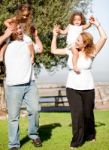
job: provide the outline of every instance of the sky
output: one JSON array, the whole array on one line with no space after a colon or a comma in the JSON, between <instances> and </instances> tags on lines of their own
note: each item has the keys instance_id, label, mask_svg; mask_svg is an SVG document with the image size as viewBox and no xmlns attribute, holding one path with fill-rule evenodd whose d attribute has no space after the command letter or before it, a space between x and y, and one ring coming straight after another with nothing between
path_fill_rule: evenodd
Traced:
<instances>
[{"instance_id":1,"label":"sky","mask_svg":"<svg viewBox=\"0 0 109 150\"><path fill-rule=\"evenodd\" d=\"M98 82L109 82L109 39L107 39L106 43L100 52L96 57L93 64L92 68L92 72L94 77L94 80ZM107 0L93 0L92 7L93 15L97 18L104 29L108 37L109 37L109 5L109 1ZM38 78L38 81L41 82L57 83L61 83L66 82L67 77L67 73L68 73L67 69L59 69L53 73L50 73L43 69ZM95 27L90 27L92 28L87 31L91 32L94 37L95 41L99 38L98 33ZM91 15L90 13L89 15Z\"/></svg>"},{"instance_id":2,"label":"sky","mask_svg":"<svg viewBox=\"0 0 109 150\"><path fill-rule=\"evenodd\" d=\"M101 51L96 58L93 64L93 69L94 79L97 81L109 81L109 39L107 39L107 40L104 46ZM108 14L109 8L109 1L107 0L93 0L92 11L93 9L93 15L97 18L104 29L107 35L107 37L109 37L109 12ZM94 28L94 32L90 32L94 34L94 38L98 39L98 32L97 34L95 29Z\"/></svg>"}]
</instances>

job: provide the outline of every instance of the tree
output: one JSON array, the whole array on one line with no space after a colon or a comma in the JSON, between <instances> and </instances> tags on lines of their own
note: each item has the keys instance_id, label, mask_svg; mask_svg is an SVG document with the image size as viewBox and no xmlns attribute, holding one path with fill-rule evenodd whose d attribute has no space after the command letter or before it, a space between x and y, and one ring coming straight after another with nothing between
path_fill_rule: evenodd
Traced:
<instances>
[{"instance_id":1,"label":"tree","mask_svg":"<svg viewBox=\"0 0 109 150\"><path fill-rule=\"evenodd\" d=\"M36 59L35 61L38 69L40 69L40 64L43 64L47 70L52 70L56 67L54 66L60 65L63 67L67 66L66 65L66 58L61 57L57 56L54 57L50 52L50 48L52 35L52 29L55 23L60 23L62 27L65 27L68 23L69 16L72 11L75 10L80 10L84 12L84 13L88 13L86 11L92 0L81 0L83 1L77 0L36 0L38 1L34 0L2 0L1 4L0 5L0 31L4 30L4 26L3 23L6 18L10 17L10 15L14 14L15 11L21 3L26 3L28 2L31 6L33 10L33 19L34 23L38 30L39 34L40 37L43 43L44 49L44 53L41 55L36 54ZM65 46L65 38L59 38L59 46ZM85 7L84 9L83 7L84 5ZM79 8L81 8L82 6L82 9Z\"/></svg>"},{"instance_id":2,"label":"tree","mask_svg":"<svg viewBox=\"0 0 109 150\"><path fill-rule=\"evenodd\" d=\"M54 24L59 23L60 23L62 27L64 27L68 24L69 16L73 10L75 10L78 8L81 1L79 0L45 0L41 0L37 2L34 2L33 8L34 12L34 21L37 27L39 32L40 32L40 36L43 42L44 48L44 53L39 57L40 56L36 55L36 64L38 61L38 65L40 61L43 65L44 63L45 68L49 70L53 70L58 65L62 65L60 66L65 67L66 65L66 58L61 56L55 56L50 53L50 49L52 34L52 29ZM63 47L65 46L65 37L63 38L59 38L58 41L58 46ZM89 1L87 0L82 1L88 6L89 5Z\"/></svg>"}]
</instances>

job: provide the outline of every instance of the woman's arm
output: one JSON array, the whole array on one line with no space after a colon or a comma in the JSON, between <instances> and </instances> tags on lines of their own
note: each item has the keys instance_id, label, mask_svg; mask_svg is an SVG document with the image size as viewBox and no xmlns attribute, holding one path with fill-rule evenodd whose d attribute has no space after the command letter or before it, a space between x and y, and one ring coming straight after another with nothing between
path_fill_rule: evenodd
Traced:
<instances>
[{"instance_id":1,"label":"woman's arm","mask_svg":"<svg viewBox=\"0 0 109 150\"><path fill-rule=\"evenodd\" d=\"M66 51L65 48L60 48L62 49L57 48L57 38L58 34L56 30L56 28L54 28L53 31L53 36L51 44L51 53L57 55L66 55Z\"/></svg>"},{"instance_id":2,"label":"woman's arm","mask_svg":"<svg viewBox=\"0 0 109 150\"><path fill-rule=\"evenodd\" d=\"M99 33L100 37L100 38L95 45L95 52L94 53L96 54L101 50L107 39L107 38L106 34L104 30L98 21L94 18L91 20L91 24L92 22L96 27Z\"/></svg>"},{"instance_id":3,"label":"woman's arm","mask_svg":"<svg viewBox=\"0 0 109 150\"><path fill-rule=\"evenodd\" d=\"M62 30L60 25L55 25L54 27L57 33L65 35L68 33L68 26L63 30Z\"/></svg>"}]
</instances>

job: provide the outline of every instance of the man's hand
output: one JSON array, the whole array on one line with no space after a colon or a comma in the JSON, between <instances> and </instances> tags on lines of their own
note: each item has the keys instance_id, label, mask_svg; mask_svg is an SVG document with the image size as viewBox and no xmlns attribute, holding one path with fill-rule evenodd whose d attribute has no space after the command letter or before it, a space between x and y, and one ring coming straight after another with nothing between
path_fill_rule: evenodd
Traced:
<instances>
[{"instance_id":1,"label":"man's hand","mask_svg":"<svg viewBox=\"0 0 109 150\"><path fill-rule=\"evenodd\" d=\"M10 38L11 33L12 35L13 29L9 28L7 28L4 33L4 36L8 38L9 36Z\"/></svg>"}]
</instances>

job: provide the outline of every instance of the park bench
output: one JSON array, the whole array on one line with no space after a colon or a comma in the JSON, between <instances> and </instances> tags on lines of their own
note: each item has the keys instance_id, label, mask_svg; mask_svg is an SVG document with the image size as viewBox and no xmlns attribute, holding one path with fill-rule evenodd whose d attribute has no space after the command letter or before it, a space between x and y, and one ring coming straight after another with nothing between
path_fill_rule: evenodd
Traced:
<instances>
[{"instance_id":1,"label":"park bench","mask_svg":"<svg viewBox=\"0 0 109 150\"><path fill-rule=\"evenodd\" d=\"M62 104L64 107L65 102L66 102L64 98L66 97L66 89L64 85L58 84L44 84L46 85L42 84L44 85L38 85L38 91L40 98L40 103L42 103L47 102L45 103L49 102L47 103L53 102L52 98L53 100L54 98L54 102L56 107L60 104Z\"/></svg>"},{"instance_id":2,"label":"park bench","mask_svg":"<svg viewBox=\"0 0 109 150\"><path fill-rule=\"evenodd\" d=\"M55 106L59 106L57 105L62 104L64 107L64 105L67 101L68 104L67 97L65 101L64 99L66 96L66 90L65 85L61 84L44 84L40 85L39 83L38 88L40 98L47 98L47 101L43 100L39 101L42 103L46 102L50 103L51 102L51 98L54 98ZM95 104L104 104L108 102L109 102L109 82L104 83L100 82L99 82L95 84Z\"/></svg>"}]
</instances>

